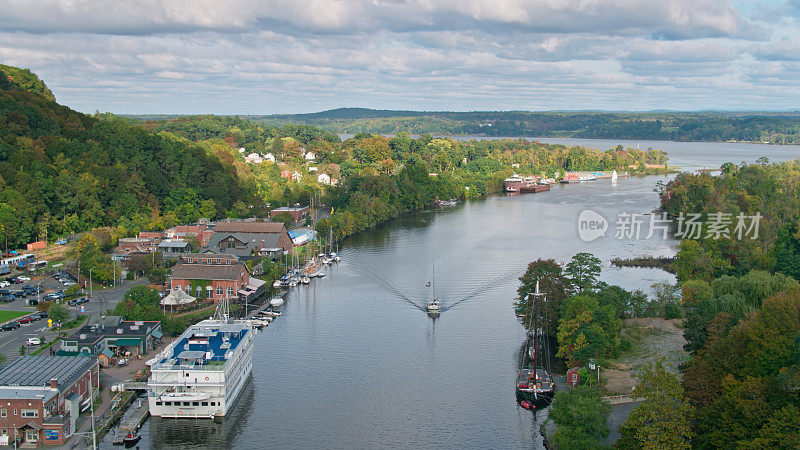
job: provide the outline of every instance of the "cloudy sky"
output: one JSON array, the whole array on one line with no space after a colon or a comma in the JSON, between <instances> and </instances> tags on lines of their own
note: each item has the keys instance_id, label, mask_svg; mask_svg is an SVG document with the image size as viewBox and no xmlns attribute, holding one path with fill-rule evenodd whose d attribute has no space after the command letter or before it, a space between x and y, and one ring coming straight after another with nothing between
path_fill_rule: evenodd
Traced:
<instances>
[{"instance_id":1,"label":"cloudy sky","mask_svg":"<svg viewBox=\"0 0 800 450\"><path fill-rule=\"evenodd\" d=\"M41 76L62 103L84 112L257 114L310 112L347 106L393 109L440 110L780 110L800 108L800 0L279 0L0 0L0 63L30 68Z\"/></svg>"}]
</instances>

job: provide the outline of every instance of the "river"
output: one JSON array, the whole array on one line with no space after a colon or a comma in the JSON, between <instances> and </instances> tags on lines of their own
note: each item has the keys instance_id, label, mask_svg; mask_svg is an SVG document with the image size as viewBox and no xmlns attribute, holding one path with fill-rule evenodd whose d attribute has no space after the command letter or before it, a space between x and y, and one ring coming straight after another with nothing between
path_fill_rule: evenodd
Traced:
<instances>
[{"instance_id":1,"label":"river","mask_svg":"<svg viewBox=\"0 0 800 450\"><path fill-rule=\"evenodd\" d=\"M283 308L284 315L257 336L252 379L229 416L220 423L208 420L149 419L142 428L141 448L368 448L381 447L422 448L543 448L539 428L544 413L533 414L516 406L514 394L517 356L525 334L512 309L518 277L529 262L543 257L566 261L577 252L588 251L603 259L602 281L648 292L653 282L675 280L671 275L655 269L611 268L610 258L643 255L673 255L676 242L656 234L649 239L617 239L614 230L619 214L648 214L658 205L655 182L669 180L669 176L620 179L615 186L608 179L585 184L555 185L550 192L517 196L494 196L445 209L425 211L404 217L349 238L341 248L342 262L327 269L327 276L291 291ZM578 216L589 207L608 221L607 235L588 242L578 238ZM434 321L423 311L435 262L435 287L444 307L440 317ZM698 144L682 143L687 154ZM111 434L101 444L110 449Z\"/></svg>"}]
</instances>

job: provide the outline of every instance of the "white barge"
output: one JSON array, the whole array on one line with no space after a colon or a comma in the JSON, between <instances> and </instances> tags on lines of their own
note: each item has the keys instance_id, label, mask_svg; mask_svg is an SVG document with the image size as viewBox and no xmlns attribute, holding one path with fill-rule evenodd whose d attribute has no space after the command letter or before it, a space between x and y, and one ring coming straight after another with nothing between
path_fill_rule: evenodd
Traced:
<instances>
[{"instance_id":1,"label":"white barge","mask_svg":"<svg viewBox=\"0 0 800 450\"><path fill-rule=\"evenodd\" d=\"M254 334L251 322L246 320L228 320L226 314L219 319L208 319L190 327L161 353L147 363L151 366L151 375L148 381L148 391L149 411L151 415L168 418L212 418L227 415L252 372L252 358Z\"/></svg>"}]
</instances>

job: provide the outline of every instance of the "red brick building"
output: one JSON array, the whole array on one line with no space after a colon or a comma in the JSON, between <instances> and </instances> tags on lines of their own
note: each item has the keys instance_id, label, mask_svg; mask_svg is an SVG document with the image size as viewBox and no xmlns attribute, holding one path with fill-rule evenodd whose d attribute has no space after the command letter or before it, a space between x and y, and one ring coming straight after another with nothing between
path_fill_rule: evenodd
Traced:
<instances>
[{"instance_id":1,"label":"red brick building","mask_svg":"<svg viewBox=\"0 0 800 450\"><path fill-rule=\"evenodd\" d=\"M284 224L280 222L242 222L221 222L216 225L208 245L209 250L216 253L224 253L238 256L240 259L255 255L267 255L273 253L280 253L292 250L292 241Z\"/></svg>"},{"instance_id":2,"label":"red brick building","mask_svg":"<svg viewBox=\"0 0 800 450\"><path fill-rule=\"evenodd\" d=\"M7 445L12 445L16 440L17 446L62 445L75 431L75 422L82 409L91 404L91 397L99 395L99 367L97 358L82 356L25 356L17 359L0 373L0 444L7 440Z\"/></svg>"},{"instance_id":3,"label":"red brick building","mask_svg":"<svg viewBox=\"0 0 800 450\"><path fill-rule=\"evenodd\" d=\"M239 291L247 290L254 282L258 284L262 280L251 279L250 274L244 263L238 261L238 257L234 255L213 253L185 254L172 269L172 273L166 285L170 291L179 285L187 293L201 300L212 300L216 302L226 297L234 299L239 297Z\"/></svg>"}]
</instances>

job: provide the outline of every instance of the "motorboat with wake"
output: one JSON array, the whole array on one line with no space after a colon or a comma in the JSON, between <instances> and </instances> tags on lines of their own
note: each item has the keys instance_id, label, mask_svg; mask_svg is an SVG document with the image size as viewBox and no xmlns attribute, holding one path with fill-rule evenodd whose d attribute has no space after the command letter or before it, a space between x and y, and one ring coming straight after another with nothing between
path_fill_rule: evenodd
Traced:
<instances>
[{"instance_id":1,"label":"motorboat with wake","mask_svg":"<svg viewBox=\"0 0 800 450\"><path fill-rule=\"evenodd\" d=\"M431 300L427 304L426 309L429 315L434 316L438 315L441 310L441 305L436 297L435 286L435 263L434 263L432 280L428 284L432 289L432 296Z\"/></svg>"}]
</instances>

